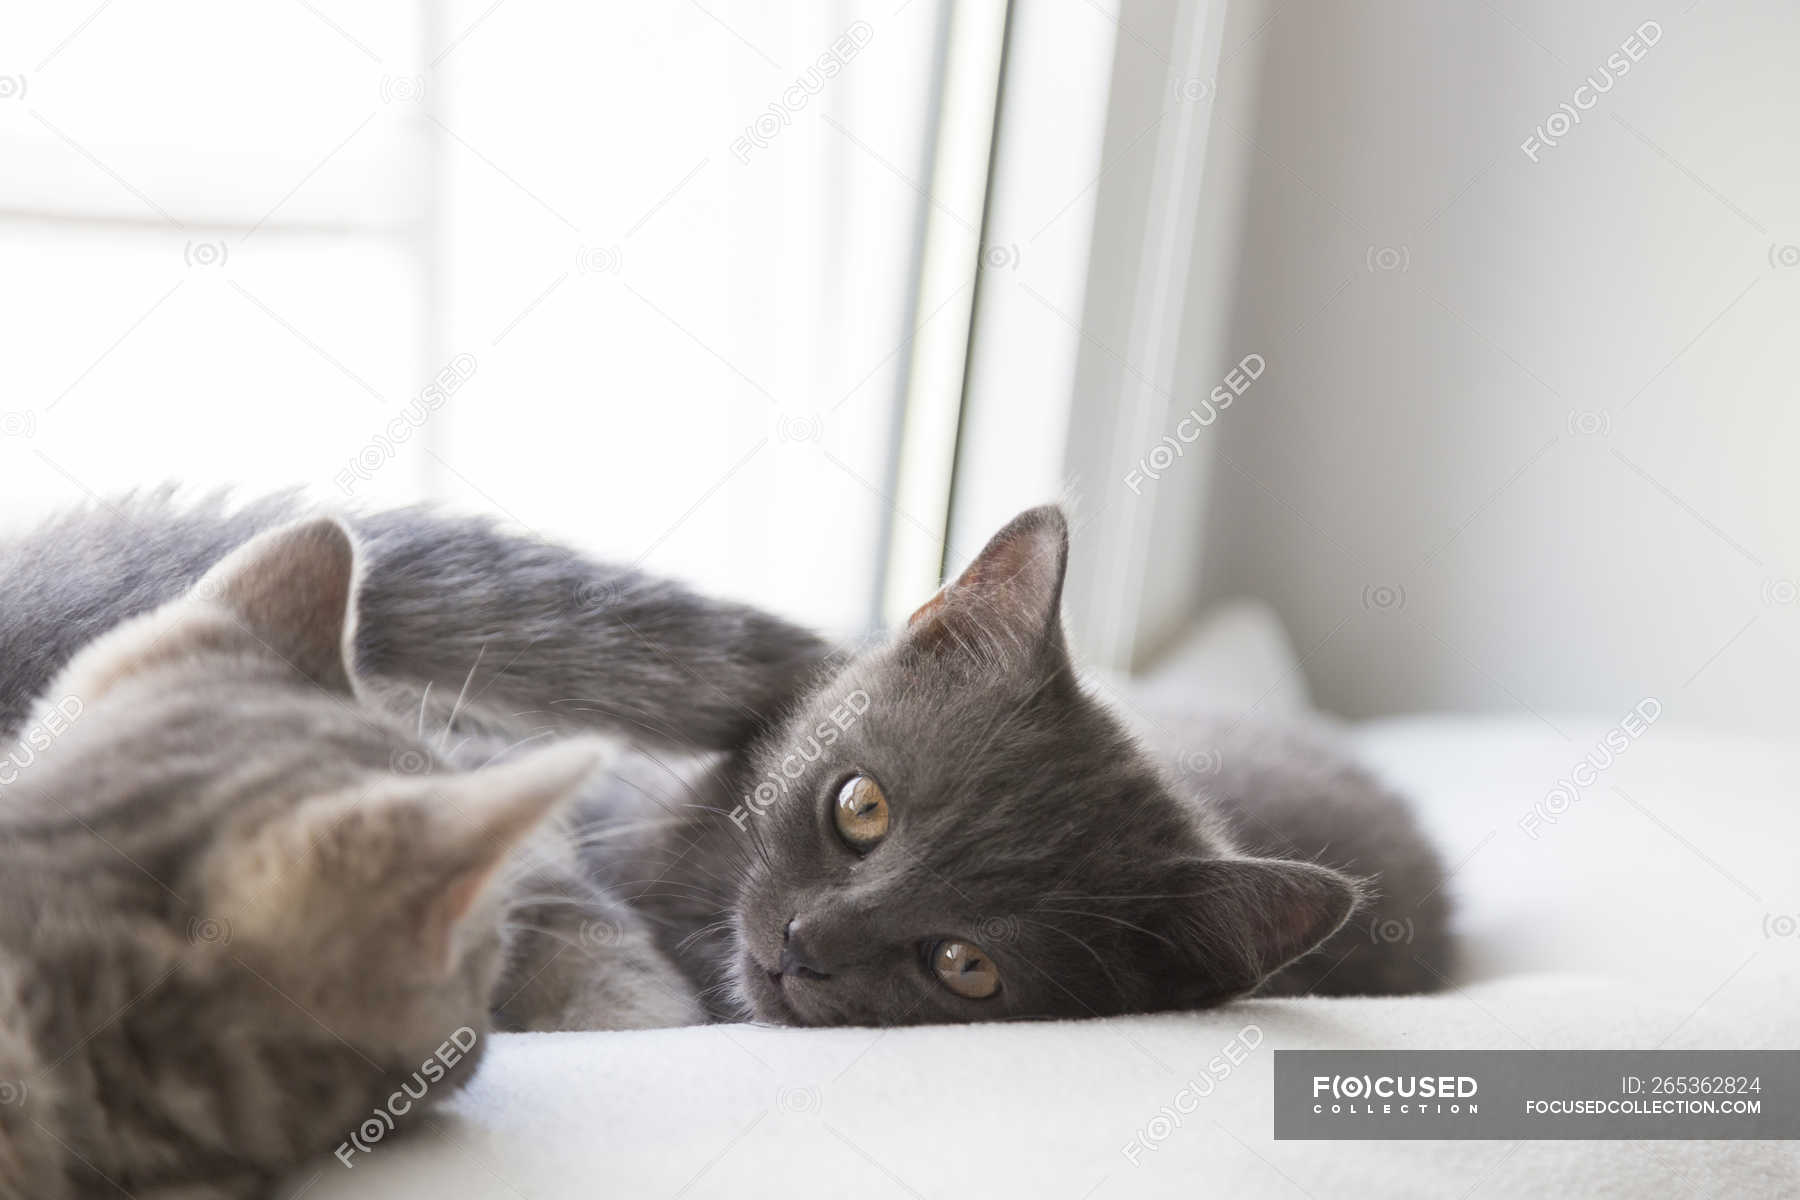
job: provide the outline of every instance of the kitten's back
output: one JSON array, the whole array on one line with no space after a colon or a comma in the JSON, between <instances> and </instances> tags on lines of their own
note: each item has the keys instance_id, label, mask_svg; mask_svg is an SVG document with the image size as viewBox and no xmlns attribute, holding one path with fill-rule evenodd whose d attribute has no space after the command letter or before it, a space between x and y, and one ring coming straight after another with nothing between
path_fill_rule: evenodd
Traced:
<instances>
[{"instance_id":1,"label":"kitten's back","mask_svg":"<svg viewBox=\"0 0 1800 1200\"><path fill-rule=\"evenodd\" d=\"M280 523L299 509L295 494L275 495L229 509L220 494L188 504L176 503L174 488L163 488L65 512L24 533L0 539L0 738L18 730L34 700L80 649L117 624L182 595L207 569L257 533Z\"/></svg>"}]
</instances>

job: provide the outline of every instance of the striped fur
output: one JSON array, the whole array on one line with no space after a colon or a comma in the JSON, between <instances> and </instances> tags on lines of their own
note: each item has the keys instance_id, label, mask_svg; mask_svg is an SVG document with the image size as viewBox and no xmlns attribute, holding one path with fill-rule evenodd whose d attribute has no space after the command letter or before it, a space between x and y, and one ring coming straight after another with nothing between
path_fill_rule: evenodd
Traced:
<instances>
[{"instance_id":1,"label":"striped fur","mask_svg":"<svg viewBox=\"0 0 1800 1200\"><path fill-rule=\"evenodd\" d=\"M436 1055L442 1077L401 1123L429 1120L427 1103L454 1089L478 1060L490 1029L656 1025L701 1019L701 1009L640 918L580 873L572 837L584 783L616 742L534 736L595 728L694 751L734 745L773 716L825 653L818 639L770 618L473 521L414 511L296 522L293 500L183 508L162 495L74 514L0 549L0 731L17 741L0 756L0 1197L259 1195L293 1165L335 1149Z\"/></svg>"}]
</instances>

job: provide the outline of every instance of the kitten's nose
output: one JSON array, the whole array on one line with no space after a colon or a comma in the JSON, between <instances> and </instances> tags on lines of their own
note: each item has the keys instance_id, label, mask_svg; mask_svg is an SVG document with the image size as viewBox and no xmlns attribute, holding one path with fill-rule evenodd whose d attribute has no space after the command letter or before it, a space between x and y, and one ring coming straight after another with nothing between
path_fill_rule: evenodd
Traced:
<instances>
[{"instance_id":1,"label":"kitten's nose","mask_svg":"<svg viewBox=\"0 0 1800 1200\"><path fill-rule=\"evenodd\" d=\"M799 917L794 917L785 925L783 945L779 966L782 974L811 979L829 979L829 973L825 971L810 957L804 942Z\"/></svg>"}]
</instances>

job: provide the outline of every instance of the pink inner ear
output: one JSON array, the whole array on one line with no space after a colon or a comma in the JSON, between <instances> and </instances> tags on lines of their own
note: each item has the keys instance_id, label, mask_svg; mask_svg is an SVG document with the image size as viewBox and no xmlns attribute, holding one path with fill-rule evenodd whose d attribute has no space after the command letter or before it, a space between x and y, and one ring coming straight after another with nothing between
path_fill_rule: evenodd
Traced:
<instances>
[{"instance_id":1,"label":"pink inner ear","mask_svg":"<svg viewBox=\"0 0 1800 1200\"><path fill-rule=\"evenodd\" d=\"M912 613L907 622L909 627L916 627L939 616L945 604L946 589L942 589Z\"/></svg>"},{"instance_id":2,"label":"pink inner ear","mask_svg":"<svg viewBox=\"0 0 1800 1200\"><path fill-rule=\"evenodd\" d=\"M915 642L930 648L949 643L971 644L974 639L989 638L1012 644L1033 642L1055 626L1066 558L1067 532L1064 516L1052 506L1025 511L997 533L955 581L947 585L910 616L907 629Z\"/></svg>"},{"instance_id":3,"label":"pink inner ear","mask_svg":"<svg viewBox=\"0 0 1800 1200\"><path fill-rule=\"evenodd\" d=\"M322 686L345 692L352 691L344 643L352 618L356 552L347 531L333 519L315 518L268 531L251 540L207 573L195 591L210 596L273 651Z\"/></svg>"},{"instance_id":4,"label":"pink inner ear","mask_svg":"<svg viewBox=\"0 0 1800 1200\"><path fill-rule=\"evenodd\" d=\"M430 901L420 933L422 951L427 969L434 977L443 978L449 975L453 967L453 943L458 928L473 907L503 859L497 858L468 869L454 879L448 887Z\"/></svg>"}]
</instances>

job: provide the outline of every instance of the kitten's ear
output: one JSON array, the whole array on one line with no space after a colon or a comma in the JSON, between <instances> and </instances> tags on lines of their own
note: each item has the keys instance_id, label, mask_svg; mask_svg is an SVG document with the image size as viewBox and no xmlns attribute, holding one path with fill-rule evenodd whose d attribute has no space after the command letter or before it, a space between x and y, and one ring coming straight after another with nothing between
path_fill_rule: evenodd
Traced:
<instances>
[{"instance_id":1,"label":"kitten's ear","mask_svg":"<svg viewBox=\"0 0 1800 1200\"><path fill-rule=\"evenodd\" d=\"M354 633L357 554L351 535L337 520L314 517L264 532L237 549L207 572L190 592L189 601L219 606L274 652L321 686L350 693L349 647Z\"/></svg>"},{"instance_id":2,"label":"kitten's ear","mask_svg":"<svg viewBox=\"0 0 1800 1200\"><path fill-rule=\"evenodd\" d=\"M435 787L427 776L404 790L414 792L401 801L420 805L430 813L416 871L423 876L422 902L415 908L417 949L428 972L446 975L454 965L459 932L497 881L500 870L526 836L573 800L583 782L613 756L612 744L596 739L579 739L550 745L506 763L447 778L449 782Z\"/></svg>"},{"instance_id":3,"label":"kitten's ear","mask_svg":"<svg viewBox=\"0 0 1800 1200\"><path fill-rule=\"evenodd\" d=\"M1066 519L1058 507L1047 505L1022 512L997 533L955 581L948 584L910 616L905 636L911 644L933 653L954 646L979 652L985 646L1038 648L1046 645L1061 648L1060 601L1067 563L1068 535Z\"/></svg>"},{"instance_id":4,"label":"kitten's ear","mask_svg":"<svg viewBox=\"0 0 1800 1200\"><path fill-rule=\"evenodd\" d=\"M349 648L354 635L357 556L350 534L333 519L319 518L289 524L258 535L216 564L185 595L118 625L88 644L71 660L48 695L78 695L90 703L147 669L189 659L198 649L215 648L243 652L247 634L267 652L280 658L321 687L352 694Z\"/></svg>"},{"instance_id":5,"label":"kitten's ear","mask_svg":"<svg viewBox=\"0 0 1800 1200\"><path fill-rule=\"evenodd\" d=\"M282 949L305 961L330 961L333 946L354 941L345 931L362 930L361 944L378 947L382 970L426 981L447 978L484 919L491 921L503 869L528 835L574 799L583 781L613 755L611 742L585 738L560 742L478 771L439 775L374 777L365 789L308 802L241 842L221 845L208 862L205 891L208 914L254 945Z\"/></svg>"},{"instance_id":6,"label":"kitten's ear","mask_svg":"<svg viewBox=\"0 0 1800 1200\"><path fill-rule=\"evenodd\" d=\"M1184 979L1194 1005L1218 1002L1254 989L1269 975L1322 943L1347 921L1362 897L1361 884L1347 874L1305 862L1260 858L1225 857L1182 860L1175 865L1169 892L1173 906L1164 923L1182 961L1178 976Z\"/></svg>"}]
</instances>

